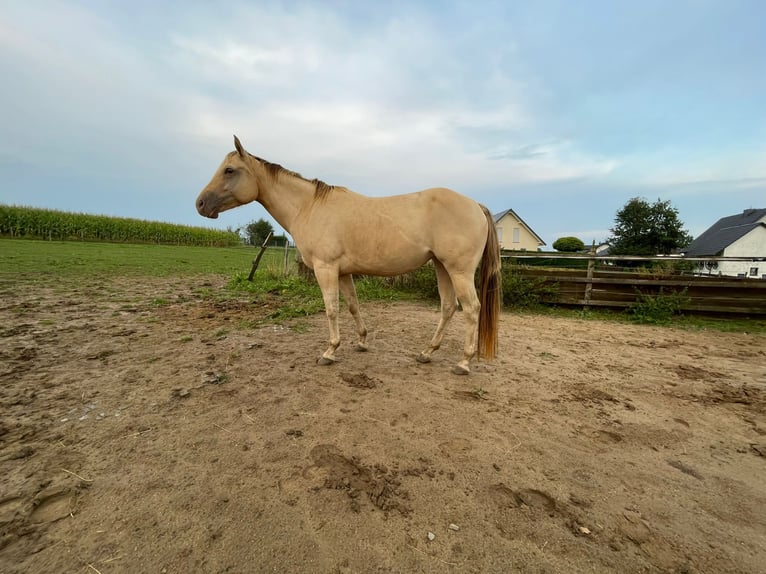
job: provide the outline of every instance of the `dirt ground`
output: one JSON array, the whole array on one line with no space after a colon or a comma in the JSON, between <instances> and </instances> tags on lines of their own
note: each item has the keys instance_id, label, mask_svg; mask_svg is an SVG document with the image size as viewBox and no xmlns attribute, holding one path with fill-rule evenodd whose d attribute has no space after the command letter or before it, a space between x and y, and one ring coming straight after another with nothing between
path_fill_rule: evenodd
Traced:
<instances>
[{"instance_id":1,"label":"dirt ground","mask_svg":"<svg viewBox=\"0 0 766 574\"><path fill-rule=\"evenodd\" d=\"M766 336L701 332L509 313L501 317L501 357L492 364L478 364L468 378L448 372L459 355L463 319L458 314L432 364L418 365L414 356L427 344L437 321L437 308L428 304L379 303L362 306L371 332L369 353L353 352L351 317L342 316L340 362L327 368L314 365L328 334L321 314L278 326L244 327L270 310L245 300L222 302L196 295L198 288L219 289L222 278L126 281L3 292L0 309L0 572L11 573L367 572L764 572L766 551Z\"/></svg>"}]
</instances>

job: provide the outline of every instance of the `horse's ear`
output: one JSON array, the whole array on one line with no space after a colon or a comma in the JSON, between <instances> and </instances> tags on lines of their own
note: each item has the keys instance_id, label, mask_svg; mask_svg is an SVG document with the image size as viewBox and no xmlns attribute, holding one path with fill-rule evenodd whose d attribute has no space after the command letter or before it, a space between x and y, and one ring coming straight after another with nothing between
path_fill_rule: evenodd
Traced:
<instances>
[{"instance_id":1,"label":"horse's ear","mask_svg":"<svg viewBox=\"0 0 766 574\"><path fill-rule=\"evenodd\" d=\"M236 135L234 135L234 141L236 150L238 153L240 157L244 158L245 154L245 151L240 141Z\"/></svg>"}]
</instances>

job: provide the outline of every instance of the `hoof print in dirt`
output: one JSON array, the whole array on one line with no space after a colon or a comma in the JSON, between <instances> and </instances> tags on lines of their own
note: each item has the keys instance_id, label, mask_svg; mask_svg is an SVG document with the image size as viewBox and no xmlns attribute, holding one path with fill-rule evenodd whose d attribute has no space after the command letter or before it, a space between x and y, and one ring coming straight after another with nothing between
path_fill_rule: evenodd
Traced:
<instances>
[{"instance_id":1,"label":"hoof print in dirt","mask_svg":"<svg viewBox=\"0 0 766 574\"><path fill-rule=\"evenodd\" d=\"M337 447L325 444L314 447L310 454L315 466L322 469L328 474L324 484L324 488L336 490L345 490L350 500L351 508L354 512L360 512L362 508L361 498L367 498L375 508L386 512L395 510L405 517L412 511L403 501L409 498L407 492L401 489L398 473L390 471L386 468L378 465L371 467L365 466L355 457L350 458L343 455Z\"/></svg>"},{"instance_id":2,"label":"hoof print in dirt","mask_svg":"<svg viewBox=\"0 0 766 574\"><path fill-rule=\"evenodd\" d=\"M556 500L551 496L544 492L536 489L521 489L513 493L516 504L520 507L527 507L540 509L548 513L552 513L556 510L557 506Z\"/></svg>"},{"instance_id":3,"label":"hoof print in dirt","mask_svg":"<svg viewBox=\"0 0 766 574\"><path fill-rule=\"evenodd\" d=\"M536 489L523 489L515 490L502 483L489 486L488 492L490 501L496 506L502 508L534 508L546 511L554 511L557 507L556 499L544 492Z\"/></svg>"},{"instance_id":4,"label":"hoof print in dirt","mask_svg":"<svg viewBox=\"0 0 766 574\"><path fill-rule=\"evenodd\" d=\"M374 389L380 381L370 377L363 373L352 374L348 373L341 373L340 377L348 386L360 389Z\"/></svg>"},{"instance_id":5,"label":"hoof print in dirt","mask_svg":"<svg viewBox=\"0 0 766 574\"><path fill-rule=\"evenodd\" d=\"M218 373L211 371L207 371L203 377L203 384L208 384L217 385L222 384L228 381L228 375L225 373Z\"/></svg>"},{"instance_id":6,"label":"hoof print in dirt","mask_svg":"<svg viewBox=\"0 0 766 574\"><path fill-rule=\"evenodd\" d=\"M189 389L181 388L177 388L172 390L171 397L177 399L185 399L190 397L191 393Z\"/></svg>"},{"instance_id":7,"label":"hoof print in dirt","mask_svg":"<svg viewBox=\"0 0 766 574\"><path fill-rule=\"evenodd\" d=\"M35 506L29 517L30 523L35 524L55 522L70 515L72 506L73 496L67 489L62 491L49 494L35 501Z\"/></svg>"},{"instance_id":8,"label":"hoof print in dirt","mask_svg":"<svg viewBox=\"0 0 766 574\"><path fill-rule=\"evenodd\" d=\"M458 399L470 401L474 401L489 400L488 392L484 389L480 388L476 388L470 391L466 390L458 390L453 392L453 397Z\"/></svg>"},{"instance_id":9,"label":"hoof print in dirt","mask_svg":"<svg viewBox=\"0 0 766 574\"><path fill-rule=\"evenodd\" d=\"M693 468L686 464L678 460L668 460L668 464L674 468L675 468L683 473L693 477L699 480L704 480L701 474Z\"/></svg>"},{"instance_id":10,"label":"hoof print in dirt","mask_svg":"<svg viewBox=\"0 0 766 574\"><path fill-rule=\"evenodd\" d=\"M33 501L33 506L28 518L29 522L33 524L51 523L72 516L83 490L87 489L90 485L86 480L79 477L82 482L75 487L64 486L62 485L56 486L50 485L39 492L35 497Z\"/></svg>"}]
</instances>

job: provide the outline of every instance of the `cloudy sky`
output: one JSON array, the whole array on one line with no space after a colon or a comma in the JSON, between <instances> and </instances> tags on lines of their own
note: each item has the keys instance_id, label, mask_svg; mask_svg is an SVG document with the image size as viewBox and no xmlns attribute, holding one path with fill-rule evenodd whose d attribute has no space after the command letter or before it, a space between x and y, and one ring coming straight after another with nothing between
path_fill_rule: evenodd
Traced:
<instances>
[{"instance_id":1,"label":"cloudy sky","mask_svg":"<svg viewBox=\"0 0 766 574\"><path fill-rule=\"evenodd\" d=\"M575 235L587 243L607 238L616 213L631 197L670 200L694 236L721 217L766 204L766 3L760 0L448 1L213 1L0 0L0 202L214 227L237 227L268 214L256 204L229 211L213 222L196 215L194 200L238 135L250 152L299 172L370 195L387 195L436 186L451 187L487 205L495 213L512 207L549 245L560 236Z\"/></svg>"}]
</instances>

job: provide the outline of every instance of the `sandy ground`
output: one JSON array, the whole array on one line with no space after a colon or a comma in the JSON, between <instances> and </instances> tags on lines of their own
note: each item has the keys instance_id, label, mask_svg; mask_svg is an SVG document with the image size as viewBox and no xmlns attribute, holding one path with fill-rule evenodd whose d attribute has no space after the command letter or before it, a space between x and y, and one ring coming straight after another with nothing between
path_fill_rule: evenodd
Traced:
<instances>
[{"instance_id":1,"label":"sandy ground","mask_svg":"<svg viewBox=\"0 0 766 574\"><path fill-rule=\"evenodd\" d=\"M314 365L327 337L323 315L276 326L244 327L269 311L246 300L217 303L194 294L199 287L219 288L222 279L113 281L82 287L57 286L3 294L0 313L0 567L3 573L374 572L764 572L766 551L766 336L701 332L506 313L501 320L501 357L492 364L478 364L468 378L448 373L459 354L463 318L457 315L444 345L428 366L416 363L415 356L427 342L437 321L437 308L424 304L367 304L363 308L371 332L369 353L353 352L351 318L343 314L340 362L328 368Z\"/></svg>"}]
</instances>

